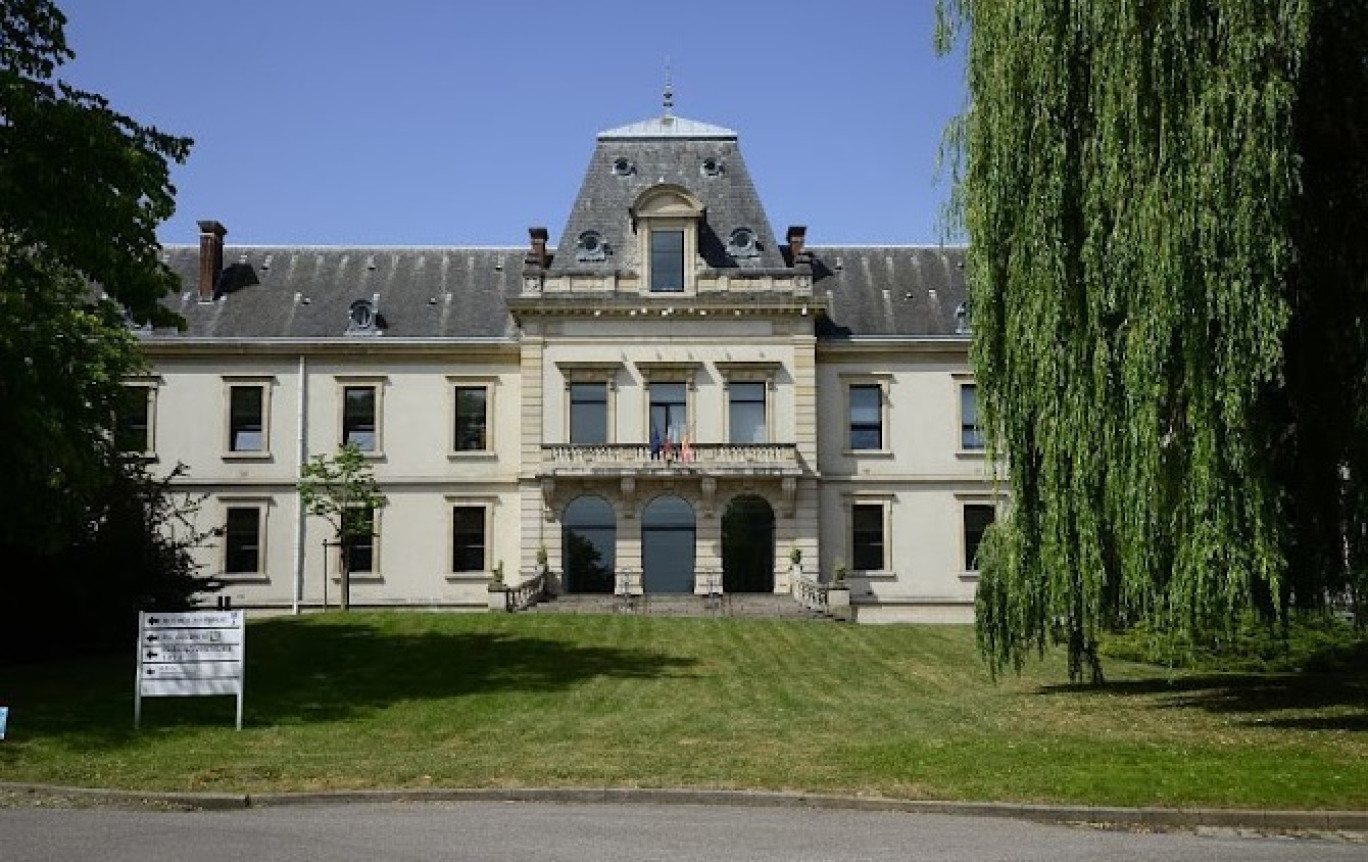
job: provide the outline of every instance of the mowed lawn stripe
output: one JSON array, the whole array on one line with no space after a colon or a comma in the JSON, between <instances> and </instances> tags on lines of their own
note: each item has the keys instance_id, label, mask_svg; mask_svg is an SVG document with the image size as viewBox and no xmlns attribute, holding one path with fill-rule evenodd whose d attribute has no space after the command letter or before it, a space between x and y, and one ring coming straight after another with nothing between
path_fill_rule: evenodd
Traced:
<instances>
[{"instance_id":1,"label":"mowed lawn stripe","mask_svg":"<svg viewBox=\"0 0 1368 862\"><path fill-rule=\"evenodd\" d=\"M387 787L664 786L773 789L925 798L1307 808L1368 808L1368 722L1363 671L1313 677L1184 675L1146 666L1108 663L1113 682L1100 690L1070 687L1057 655L994 683L976 657L969 627L865 627L782 620L550 615L463 615L352 612L253 621L248 630L246 728L233 731L231 698L148 700L141 734L131 729L132 659L105 658L0 671L0 699L11 707L10 738L0 745L0 774L4 779L167 790L246 791Z\"/></svg>"}]
</instances>

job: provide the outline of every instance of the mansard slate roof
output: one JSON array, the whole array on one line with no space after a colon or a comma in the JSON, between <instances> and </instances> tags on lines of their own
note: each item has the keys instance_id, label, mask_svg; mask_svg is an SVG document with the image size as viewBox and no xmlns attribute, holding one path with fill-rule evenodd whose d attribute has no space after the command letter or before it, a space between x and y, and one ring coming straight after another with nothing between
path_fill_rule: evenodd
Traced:
<instances>
[{"instance_id":1,"label":"mansard slate roof","mask_svg":"<svg viewBox=\"0 0 1368 862\"><path fill-rule=\"evenodd\" d=\"M682 187L702 203L705 215L699 226L698 250L708 266L717 269L777 269L786 266L767 216L742 157L734 131L669 115L600 133L549 273L553 275L571 271L602 272L626 268L623 254L636 245L630 209L641 193L662 183ZM607 244L608 255L603 261L577 261L576 248L580 236L592 230ZM746 227L755 235L758 256L736 259L727 252L727 242L733 231Z\"/></svg>"},{"instance_id":2,"label":"mansard slate roof","mask_svg":"<svg viewBox=\"0 0 1368 862\"><path fill-rule=\"evenodd\" d=\"M187 331L148 333L157 341L188 338L275 339L348 339L349 309L358 300L370 300L379 312L379 337L414 339L515 339L519 331L506 302L520 294L526 247L236 246L226 242L216 302L198 300L199 246L166 245L163 260L181 279L183 290L165 303L187 321ZM630 208L643 192L662 183L684 188L704 206L697 250L714 270L791 270L790 248L778 245L732 130L668 115L600 133L583 183L547 273L553 276L570 272L609 272L625 267L622 253L634 247ZM863 336L958 337L956 311L966 300L962 247L898 246L807 246L813 265L813 299L828 312L818 323L818 338L834 340ZM739 228L748 228L755 236L757 255L737 258L728 252L727 239ZM577 240L591 230L608 246L603 260L577 259Z\"/></svg>"},{"instance_id":3,"label":"mansard slate roof","mask_svg":"<svg viewBox=\"0 0 1368 862\"><path fill-rule=\"evenodd\" d=\"M181 277L182 291L165 302L189 324L185 333L157 332L156 339L197 338L347 338L348 310L353 301L376 298L384 338L515 338L518 331L505 302L519 293L524 249L483 247L239 246L225 245L221 299L205 304L197 300L198 246L166 246L165 261ZM956 336L956 308L967 299L963 273L963 247L889 246L812 246L815 300L826 305L827 317L819 322L818 337L828 340L859 336Z\"/></svg>"},{"instance_id":4,"label":"mansard slate roof","mask_svg":"<svg viewBox=\"0 0 1368 862\"><path fill-rule=\"evenodd\" d=\"M234 338L320 338L347 337L350 305L358 300L375 300L382 336L408 338L513 338L517 332L505 302L519 292L525 249L480 247L242 246L225 245L220 300L202 304L198 298L199 250L197 246L167 246L164 259L185 287L166 303L184 318L189 326L183 336ZM156 338L176 338L176 332L157 333Z\"/></svg>"}]
</instances>

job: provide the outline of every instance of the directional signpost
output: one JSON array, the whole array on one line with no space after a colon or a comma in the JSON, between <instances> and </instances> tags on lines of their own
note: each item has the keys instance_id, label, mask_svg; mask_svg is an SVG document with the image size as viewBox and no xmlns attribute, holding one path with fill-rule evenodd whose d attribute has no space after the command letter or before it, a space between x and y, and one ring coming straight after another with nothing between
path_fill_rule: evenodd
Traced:
<instances>
[{"instance_id":1,"label":"directional signpost","mask_svg":"<svg viewBox=\"0 0 1368 862\"><path fill-rule=\"evenodd\" d=\"M237 695L236 728L242 728L245 642L244 615L242 611L206 611L178 613L141 612L139 620L138 653L134 720L136 729L140 726L142 697L174 696Z\"/></svg>"}]
</instances>

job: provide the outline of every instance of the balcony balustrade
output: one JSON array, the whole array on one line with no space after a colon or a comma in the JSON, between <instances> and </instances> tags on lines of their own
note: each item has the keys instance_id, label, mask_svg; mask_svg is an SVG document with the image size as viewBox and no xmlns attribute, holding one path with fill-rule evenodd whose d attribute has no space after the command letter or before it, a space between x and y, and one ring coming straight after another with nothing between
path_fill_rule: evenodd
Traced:
<instances>
[{"instance_id":1,"label":"balcony balustrade","mask_svg":"<svg viewBox=\"0 0 1368 862\"><path fill-rule=\"evenodd\" d=\"M789 476L801 474L795 443L738 444L726 443L699 443L683 446L678 444L653 446L645 443L615 443L611 444L546 444L542 446L544 471L553 476L591 476L694 472L709 475Z\"/></svg>"}]
</instances>

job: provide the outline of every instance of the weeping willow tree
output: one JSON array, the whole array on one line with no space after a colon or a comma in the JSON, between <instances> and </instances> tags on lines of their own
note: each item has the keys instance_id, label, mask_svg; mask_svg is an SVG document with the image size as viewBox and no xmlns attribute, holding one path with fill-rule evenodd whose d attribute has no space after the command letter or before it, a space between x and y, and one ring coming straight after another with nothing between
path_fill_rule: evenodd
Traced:
<instances>
[{"instance_id":1,"label":"weeping willow tree","mask_svg":"<svg viewBox=\"0 0 1368 862\"><path fill-rule=\"evenodd\" d=\"M1252 610L1274 619L1298 595L1325 595L1352 576L1343 545L1363 523L1352 497L1344 447L1332 454L1307 424L1337 384L1320 377L1310 399L1288 386L1290 364L1301 378L1316 378L1313 368L1299 366L1321 334L1298 304L1317 295L1309 280L1326 274L1307 226L1331 221L1307 195L1307 118L1326 118L1337 84L1310 51L1328 34L1365 15L1349 0L1091 2L1087 0L940 0L942 48L963 37L970 104L951 130L958 203L970 241L968 268L974 336L973 359L990 448L1004 464L1012 505L980 549L979 644L995 670L1020 663L1052 641L1067 643L1070 677L1102 680L1095 646L1101 631L1145 622L1160 631L1207 639ZM1295 537L1316 548L1319 565L1341 573L1299 592L1289 577L1288 549ZM1286 476L1303 474L1313 461L1320 504L1307 530L1285 517L1301 503ZM1344 323L1345 387L1363 389L1362 326ZM1368 55L1352 31L1332 36L1350 56L1339 73L1363 79ZM1362 253L1339 272L1343 293L1364 294Z\"/></svg>"}]
</instances>

